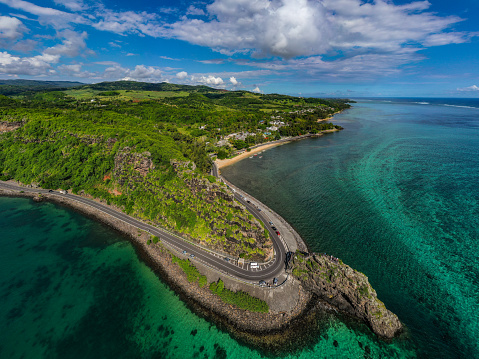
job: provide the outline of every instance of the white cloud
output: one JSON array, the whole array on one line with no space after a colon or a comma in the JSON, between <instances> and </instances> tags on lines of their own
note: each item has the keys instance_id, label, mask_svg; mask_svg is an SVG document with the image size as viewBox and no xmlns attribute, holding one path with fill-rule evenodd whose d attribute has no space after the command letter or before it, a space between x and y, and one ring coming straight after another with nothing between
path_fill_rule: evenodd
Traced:
<instances>
[{"instance_id":1,"label":"white cloud","mask_svg":"<svg viewBox=\"0 0 479 359\"><path fill-rule=\"evenodd\" d=\"M83 11L89 8L88 7L82 0L54 0L55 3L63 6L72 11Z\"/></svg>"},{"instance_id":2,"label":"white cloud","mask_svg":"<svg viewBox=\"0 0 479 359\"><path fill-rule=\"evenodd\" d=\"M416 54L416 50L407 48L393 53L382 53L361 54L340 58L333 61L325 61L322 56L312 56L304 58L285 60L259 61L249 61L245 60L237 61L239 64L264 69L285 76L293 74L298 79L302 81L316 81L320 78L328 78L336 81L351 80L364 80L368 81L379 76L388 76L398 74L403 66L414 61L418 61L422 59L421 55Z\"/></svg>"},{"instance_id":3,"label":"white cloud","mask_svg":"<svg viewBox=\"0 0 479 359\"><path fill-rule=\"evenodd\" d=\"M0 0L0 2L12 8L20 10L38 16L40 24L45 25L45 24L53 26L56 29L64 29L69 27L71 23L82 24L87 24L90 22L87 18L80 14L75 14L51 8L39 6L23 0Z\"/></svg>"},{"instance_id":4,"label":"white cloud","mask_svg":"<svg viewBox=\"0 0 479 359\"><path fill-rule=\"evenodd\" d=\"M219 65L217 64L222 64L226 61L222 59L212 59L210 60L198 60L198 62L205 64L214 64Z\"/></svg>"},{"instance_id":5,"label":"white cloud","mask_svg":"<svg viewBox=\"0 0 479 359\"><path fill-rule=\"evenodd\" d=\"M300 56L308 56L325 54L334 50L348 51L362 48L372 52L397 51L407 46L419 49L423 46L464 42L472 35L467 33L453 32L445 32L449 26L462 20L456 16L442 17L426 11L431 4L425 0L404 5L398 5L382 0L371 3L357 0L216 0L206 7L210 20L191 19L186 17L171 25L170 35L196 44L209 47L224 54L231 54L237 52L250 52L259 57L278 56L288 59Z\"/></svg>"},{"instance_id":6,"label":"white cloud","mask_svg":"<svg viewBox=\"0 0 479 359\"><path fill-rule=\"evenodd\" d=\"M209 76L202 76L196 77L198 76L192 76L191 79L193 82L198 83L214 86L222 85L224 82L222 78L220 77L216 77L212 75L207 75Z\"/></svg>"},{"instance_id":7,"label":"white cloud","mask_svg":"<svg viewBox=\"0 0 479 359\"><path fill-rule=\"evenodd\" d=\"M177 61L181 61L181 59L168 57L169 56L158 56L161 58L166 60Z\"/></svg>"},{"instance_id":8,"label":"white cloud","mask_svg":"<svg viewBox=\"0 0 479 359\"><path fill-rule=\"evenodd\" d=\"M193 5L190 5L187 10L186 15L201 16L203 16L207 14L201 9L197 8Z\"/></svg>"},{"instance_id":9,"label":"white cloud","mask_svg":"<svg viewBox=\"0 0 479 359\"><path fill-rule=\"evenodd\" d=\"M67 14L67 13L55 9L44 7L38 6L29 2L21 0L0 0L0 2L12 8L22 10L29 13L40 16L59 16Z\"/></svg>"},{"instance_id":10,"label":"white cloud","mask_svg":"<svg viewBox=\"0 0 479 359\"><path fill-rule=\"evenodd\" d=\"M85 41L87 37L87 33L83 32L79 33L71 30L65 30L58 33L58 36L63 38L62 43L53 47L51 47L45 50L45 53L59 55L63 56L74 57L78 56L82 54L93 54L93 52L87 48Z\"/></svg>"},{"instance_id":11,"label":"white cloud","mask_svg":"<svg viewBox=\"0 0 479 359\"><path fill-rule=\"evenodd\" d=\"M474 92L479 91L479 87L475 85L473 85L468 87L462 88L457 88L457 91L464 92Z\"/></svg>"},{"instance_id":12,"label":"white cloud","mask_svg":"<svg viewBox=\"0 0 479 359\"><path fill-rule=\"evenodd\" d=\"M449 33L445 33L433 34L427 37L423 43L423 45L427 47L436 46L440 46L450 44L458 44L468 42L472 37L479 36L479 32L465 33L467 32L451 32Z\"/></svg>"},{"instance_id":13,"label":"white cloud","mask_svg":"<svg viewBox=\"0 0 479 359\"><path fill-rule=\"evenodd\" d=\"M151 66L137 65L134 70L128 72L127 76L133 79L153 79L160 78L162 74L161 70L155 67Z\"/></svg>"},{"instance_id":14,"label":"white cloud","mask_svg":"<svg viewBox=\"0 0 479 359\"><path fill-rule=\"evenodd\" d=\"M93 78L97 77L97 74L92 72L82 70L82 64L72 64L68 65L61 65L57 67L57 70L63 75L82 78Z\"/></svg>"},{"instance_id":15,"label":"white cloud","mask_svg":"<svg viewBox=\"0 0 479 359\"><path fill-rule=\"evenodd\" d=\"M419 51L427 47L468 42L473 36L479 36L478 32L454 32L450 27L463 20L455 16L440 16L428 10L431 5L428 1L416 1L402 5L396 5L389 0L211 0L209 4L197 3L188 7L177 22L170 23L166 21L174 13L179 13L177 8L165 8L153 13L142 11L118 11L106 8L103 4L80 0L52 0L57 4L66 7L66 11L36 5L25 0L0 0L1 4L38 16L40 26L52 26L57 32L57 44L42 51L43 55L68 56L90 55L94 53L86 47L86 31L74 31L74 25L87 25L101 31L108 31L118 34L181 39L197 45L206 46L227 56L236 53L250 54L255 58L269 58L268 61L246 61L241 64L283 73L287 76L297 70L306 80L319 75L344 79L356 76L363 79L379 75L397 74L404 65L423 59ZM0 15L0 48L30 51L40 46L40 42L17 42L27 30L18 18ZM163 76L157 67L144 67L131 70L115 66L108 69L125 77L131 75L148 76L148 71L154 80ZM214 75L195 76L191 81L219 87L226 86L221 77L227 78L236 76ZM200 61L211 64L223 63L225 59ZM171 14L167 18L161 12ZM120 46L112 41L111 46ZM332 55L335 60L327 61Z\"/></svg>"},{"instance_id":16,"label":"white cloud","mask_svg":"<svg viewBox=\"0 0 479 359\"><path fill-rule=\"evenodd\" d=\"M162 77L162 72L159 68L151 66L140 65L136 65L134 69L124 68L118 65L106 68L103 73L98 74L99 78L114 80L122 79L123 80L129 80L149 82L159 82Z\"/></svg>"},{"instance_id":17,"label":"white cloud","mask_svg":"<svg viewBox=\"0 0 479 359\"><path fill-rule=\"evenodd\" d=\"M229 78L230 83L234 86L237 86L239 83L235 77L233 76Z\"/></svg>"},{"instance_id":18,"label":"white cloud","mask_svg":"<svg viewBox=\"0 0 479 359\"><path fill-rule=\"evenodd\" d=\"M257 93L262 93L262 92L258 86L257 86L251 91Z\"/></svg>"},{"instance_id":19,"label":"white cloud","mask_svg":"<svg viewBox=\"0 0 479 359\"><path fill-rule=\"evenodd\" d=\"M93 62L93 64L101 65L106 66L119 66L121 65L117 62L113 61L99 61L97 62Z\"/></svg>"},{"instance_id":20,"label":"white cloud","mask_svg":"<svg viewBox=\"0 0 479 359\"><path fill-rule=\"evenodd\" d=\"M50 74L55 72L52 67L52 64L56 64L59 60L60 56L56 55L44 54L32 57L22 57L14 56L5 51L0 53L0 74L30 75L34 76Z\"/></svg>"},{"instance_id":21,"label":"white cloud","mask_svg":"<svg viewBox=\"0 0 479 359\"><path fill-rule=\"evenodd\" d=\"M180 79L185 79L188 75L188 73L184 71L180 71L182 72L178 72L176 75L177 78Z\"/></svg>"},{"instance_id":22,"label":"white cloud","mask_svg":"<svg viewBox=\"0 0 479 359\"><path fill-rule=\"evenodd\" d=\"M123 47L119 44L115 42L110 42L108 44L112 47L119 48Z\"/></svg>"},{"instance_id":23,"label":"white cloud","mask_svg":"<svg viewBox=\"0 0 479 359\"><path fill-rule=\"evenodd\" d=\"M14 17L0 16L0 39L16 40L22 37L24 33L27 29L20 20Z\"/></svg>"},{"instance_id":24,"label":"white cloud","mask_svg":"<svg viewBox=\"0 0 479 359\"><path fill-rule=\"evenodd\" d=\"M12 47L11 45L11 49L16 51L26 53L30 52L34 50L38 44L38 42L34 40L28 39L27 40L23 40L16 42Z\"/></svg>"},{"instance_id":25,"label":"white cloud","mask_svg":"<svg viewBox=\"0 0 479 359\"><path fill-rule=\"evenodd\" d=\"M163 35L163 28L158 24L159 15L145 12L133 12L135 11L117 12L105 8L101 8L95 13L95 17L92 26L99 30L108 31L123 35L128 34L146 35L156 37Z\"/></svg>"}]
</instances>

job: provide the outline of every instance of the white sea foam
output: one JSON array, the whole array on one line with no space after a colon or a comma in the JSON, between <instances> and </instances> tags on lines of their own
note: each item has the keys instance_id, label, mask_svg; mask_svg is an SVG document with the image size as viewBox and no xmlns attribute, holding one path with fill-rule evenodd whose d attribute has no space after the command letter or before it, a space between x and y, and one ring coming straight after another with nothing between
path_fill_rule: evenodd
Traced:
<instances>
[{"instance_id":1,"label":"white sea foam","mask_svg":"<svg viewBox=\"0 0 479 359\"><path fill-rule=\"evenodd\" d=\"M478 109L477 107L469 106L453 105L448 104L444 104L444 106L453 107L462 108L477 109Z\"/></svg>"}]
</instances>

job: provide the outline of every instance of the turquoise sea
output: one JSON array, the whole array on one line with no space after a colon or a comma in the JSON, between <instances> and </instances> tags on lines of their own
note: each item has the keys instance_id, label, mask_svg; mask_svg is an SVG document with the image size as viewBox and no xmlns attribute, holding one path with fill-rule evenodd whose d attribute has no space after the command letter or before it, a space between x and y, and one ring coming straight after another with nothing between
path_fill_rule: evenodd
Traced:
<instances>
[{"instance_id":1,"label":"turquoise sea","mask_svg":"<svg viewBox=\"0 0 479 359\"><path fill-rule=\"evenodd\" d=\"M253 358L270 357L303 358L479 358L479 256L478 252L479 100L388 99L360 101L350 110L336 116L334 122L343 126L344 131L275 148L264 152L262 158L247 159L223 170L225 176L277 211L297 229L312 250L333 254L367 275L380 298L408 326L407 336L389 343L377 340L366 328L330 315L322 315L310 331L318 333L301 347L272 354L250 348L191 311L144 263L127 240L116 232L65 207L18 198L0 198L0 358Z\"/></svg>"}]
</instances>

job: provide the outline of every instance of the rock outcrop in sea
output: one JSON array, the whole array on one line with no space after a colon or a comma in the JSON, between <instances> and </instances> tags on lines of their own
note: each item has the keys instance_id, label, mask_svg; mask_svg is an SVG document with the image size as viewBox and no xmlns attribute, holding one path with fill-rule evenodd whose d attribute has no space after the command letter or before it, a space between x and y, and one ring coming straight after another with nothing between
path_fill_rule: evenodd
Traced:
<instances>
[{"instance_id":1,"label":"rock outcrop in sea","mask_svg":"<svg viewBox=\"0 0 479 359\"><path fill-rule=\"evenodd\" d=\"M341 311L363 321L380 337L389 339L394 337L402 331L403 327L397 316L387 309L384 304L377 297L376 291L372 288L366 276L334 257L320 254L305 254L298 251L292 255L289 265L289 269L296 278L300 280L304 288L313 293L321 299Z\"/></svg>"}]
</instances>

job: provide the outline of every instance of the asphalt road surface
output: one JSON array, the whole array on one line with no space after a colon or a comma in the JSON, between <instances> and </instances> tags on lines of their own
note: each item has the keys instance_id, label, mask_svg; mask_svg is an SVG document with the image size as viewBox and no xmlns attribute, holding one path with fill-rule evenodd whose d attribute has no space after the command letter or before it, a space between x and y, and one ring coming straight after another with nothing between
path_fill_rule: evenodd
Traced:
<instances>
[{"instance_id":1,"label":"asphalt road surface","mask_svg":"<svg viewBox=\"0 0 479 359\"><path fill-rule=\"evenodd\" d=\"M262 215L260 211L251 204L246 202L240 195L235 193L235 198L247 208L256 218L265 223L265 227L269 229L273 243L275 254L274 259L268 263L262 265L256 269L251 269L249 263L245 263L244 268L237 264L235 259L230 257L228 262L226 257L201 248L191 243L184 239L162 229L149 225L120 212L114 210L100 203L78 196L70 194L62 194L57 191L52 191L36 188L38 189L17 186L0 181L0 187L13 190L36 193L47 193L51 195L68 198L80 202L103 212L158 237L162 241L166 242L175 247L181 252L186 251L186 256L195 255L189 258L193 263L198 260L213 268L224 272L239 279L256 283L261 280L268 280L280 275L284 270L286 254L284 246L278 236L271 228L268 222ZM219 175L214 165L215 176Z\"/></svg>"}]
</instances>

